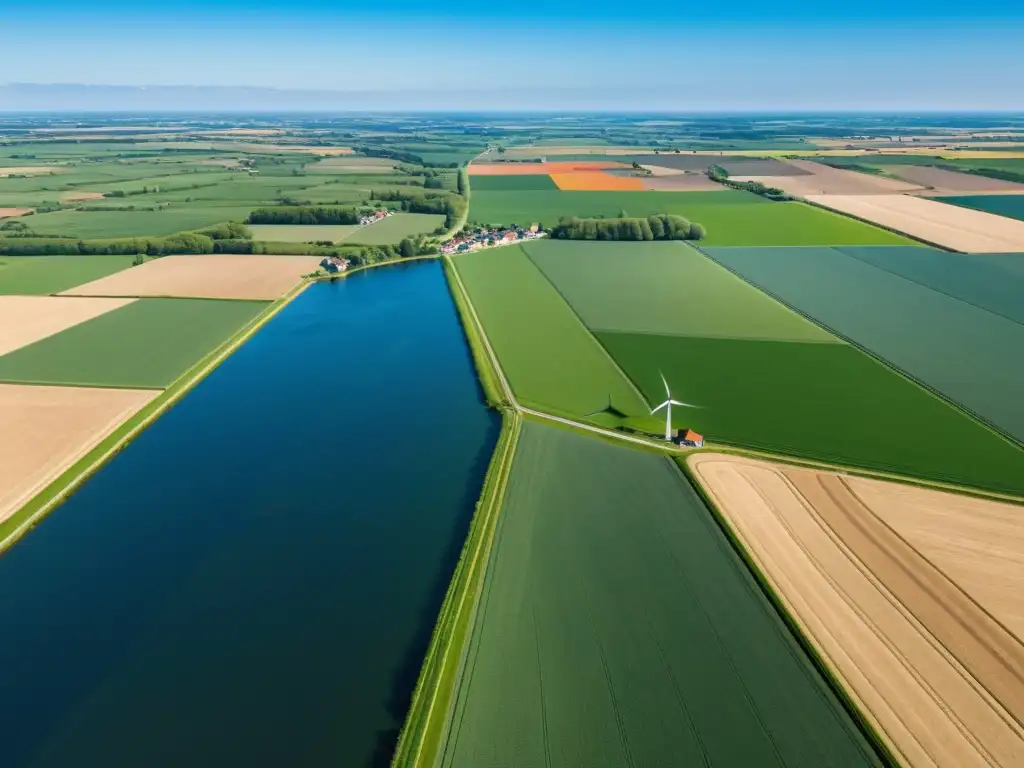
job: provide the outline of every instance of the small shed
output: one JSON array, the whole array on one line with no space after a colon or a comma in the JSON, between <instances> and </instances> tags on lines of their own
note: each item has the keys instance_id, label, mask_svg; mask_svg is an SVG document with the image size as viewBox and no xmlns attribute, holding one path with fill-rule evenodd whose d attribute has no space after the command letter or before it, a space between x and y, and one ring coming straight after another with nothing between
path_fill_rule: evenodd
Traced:
<instances>
[{"instance_id":1,"label":"small shed","mask_svg":"<svg viewBox=\"0 0 1024 768\"><path fill-rule=\"evenodd\" d=\"M680 429L677 434L677 438L676 442L681 446L690 447L703 447L704 443L704 436L690 429Z\"/></svg>"}]
</instances>

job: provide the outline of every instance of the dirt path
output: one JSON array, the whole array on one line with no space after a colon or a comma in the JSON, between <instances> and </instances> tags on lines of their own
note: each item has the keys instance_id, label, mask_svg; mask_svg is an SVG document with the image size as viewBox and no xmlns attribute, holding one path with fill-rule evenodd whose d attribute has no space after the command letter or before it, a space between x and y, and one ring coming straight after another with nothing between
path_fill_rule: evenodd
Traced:
<instances>
[{"instance_id":1,"label":"dirt path","mask_svg":"<svg viewBox=\"0 0 1024 768\"><path fill-rule=\"evenodd\" d=\"M1022 651L1015 639L992 622L986 624L983 612L899 538L884 532L885 526L858 501L839 476L732 456L706 453L693 456L687 461L778 595L858 706L902 763L913 766L1015 766L1024 764L1024 730L1008 708L1020 705L1021 686L1006 666L1018 665Z\"/></svg>"}]
</instances>

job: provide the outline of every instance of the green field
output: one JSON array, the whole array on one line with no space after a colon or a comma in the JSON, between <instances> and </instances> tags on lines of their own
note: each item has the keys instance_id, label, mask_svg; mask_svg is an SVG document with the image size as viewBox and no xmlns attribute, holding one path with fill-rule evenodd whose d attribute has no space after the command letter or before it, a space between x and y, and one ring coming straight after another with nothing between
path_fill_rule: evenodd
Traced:
<instances>
[{"instance_id":1,"label":"green field","mask_svg":"<svg viewBox=\"0 0 1024 768\"><path fill-rule=\"evenodd\" d=\"M475 175L470 178L470 186L473 191L520 191L543 190L558 190L557 186L550 176L545 174L537 174L535 175Z\"/></svg>"},{"instance_id":2,"label":"green field","mask_svg":"<svg viewBox=\"0 0 1024 768\"><path fill-rule=\"evenodd\" d=\"M1024 195L981 195L945 197L935 198L939 201L1024 221Z\"/></svg>"},{"instance_id":3,"label":"green field","mask_svg":"<svg viewBox=\"0 0 1024 768\"><path fill-rule=\"evenodd\" d=\"M0 256L0 295L44 295L58 293L101 278L132 266L135 256Z\"/></svg>"},{"instance_id":4,"label":"green field","mask_svg":"<svg viewBox=\"0 0 1024 768\"><path fill-rule=\"evenodd\" d=\"M575 417L600 412L610 404L627 415L639 416L647 413L647 407L565 302L518 245L457 256L453 261L517 398L533 407Z\"/></svg>"},{"instance_id":5,"label":"green field","mask_svg":"<svg viewBox=\"0 0 1024 768\"><path fill-rule=\"evenodd\" d=\"M1019 396L1024 376L1024 325L874 266L835 249L818 248L734 249L710 248L712 257L753 283L922 382L994 424L1020 440L1024 440L1024 400Z\"/></svg>"},{"instance_id":6,"label":"green field","mask_svg":"<svg viewBox=\"0 0 1024 768\"><path fill-rule=\"evenodd\" d=\"M361 228L359 225L248 225L254 240L272 242L303 242L330 241L334 243L339 243Z\"/></svg>"},{"instance_id":7,"label":"green field","mask_svg":"<svg viewBox=\"0 0 1024 768\"><path fill-rule=\"evenodd\" d=\"M250 207L210 207L199 204L184 204L178 207L155 211L88 211L66 210L32 216L29 223L33 231L41 235L56 235L82 238L155 237L168 235L183 231L198 229L227 221L244 221L250 212Z\"/></svg>"},{"instance_id":8,"label":"green field","mask_svg":"<svg viewBox=\"0 0 1024 768\"><path fill-rule=\"evenodd\" d=\"M398 213L361 229L352 234L350 240L351 244L370 245L397 245L403 238L424 234L428 234L445 224L445 216L434 214Z\"/></svg>"},{"instance_id":9,"label":"green field","mask_svg":"<svg viewBox=\"0 0 1024 768\"><path fill-rule=\"evenodd\" d=\"M590 329L640 333L833 342L837 339L681 242L606 242L541 240L523 245L525 251Z\"/></svg>"},{"instance_id":10,"label":"green field","mask_svg":"<svg viewBox=\"0 0 1024 768\"><path fill-rule=\"evenodd\" d=\"M710 440L849 465L1015 493L1024 493L1024 451L852 346L844 344L825 344L607 333L597 333L599 339L650 400L665 398L659 372L667 377L674 398L700 407L673 409L675 427L695 429ZM651 429L660 428L661 422L651 422Z\"/></svg>"},{"instance_id":11,"label":"green field","mask_svg":"<svg viewBox=\"0 0 1024 768\"><path fill-rule=\"evenodd\" d=\"M682 215L703 225L707 232L706 243L712 245L839 245L846 244L909 245L913 242L901 236L838 214L796 202L776 203L746 192L685 192L632 191L614 192L567 191L479 191L473 190L469 220L483 224L500 225L540 223L546 227L553 227L561 217L617 217L624 210L628 216L645 216L661 213Z\"/></svg>"},{"instance_id":12,"label":"green field","mask_svg":"<svg viewBox=\"0 0 1024 768\"><path fill-rule=\"evenodd\" d=\"M677 466L668 458L636 451L527 421L520 438L440 764L446 768L479 768L483 766L672 766L848 768L881 764L866 740L789 633Z\"/></svg>"},{"instance_id":13,"label":"green field","mask_svg":"<svg viewBox=\"0 0 1024 768\"><path fill-rule=\"evenodd\" d=\"M128 305L0 357L0 381L147 388L164 388L267 307L267 302L198 300L194 299L140 299Z\"/></svg>"}]
</instances>

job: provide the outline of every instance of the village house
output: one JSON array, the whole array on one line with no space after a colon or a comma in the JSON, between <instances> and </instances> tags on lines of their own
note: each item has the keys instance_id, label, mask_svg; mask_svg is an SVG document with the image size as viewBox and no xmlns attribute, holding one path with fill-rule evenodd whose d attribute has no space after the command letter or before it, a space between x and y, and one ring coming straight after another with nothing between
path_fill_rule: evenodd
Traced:
<instances>
[{"instance_id":1,"label":"village house","mask_svg":"<svg viewBox=\"0 0 1024 768\"><path fill-rule=\"evenodd\" d=\"M332 256L324 258L320 263L320 267L324 269L328 274L333 274L345 271L349 267L350 263L348 260L340 257Z\"/></svg>"}]
</instances>

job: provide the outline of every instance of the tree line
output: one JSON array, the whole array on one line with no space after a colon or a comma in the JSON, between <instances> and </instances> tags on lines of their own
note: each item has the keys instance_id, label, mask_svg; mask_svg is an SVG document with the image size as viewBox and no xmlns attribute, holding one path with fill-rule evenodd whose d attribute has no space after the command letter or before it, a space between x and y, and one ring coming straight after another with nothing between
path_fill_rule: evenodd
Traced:
<instances>
[{"instance_id":1,"label":"tree line","mask_svg":"<svg viewBox=\"0 0 1024 768\"><path fill-rule=\"evenodd\" d=\"M349 225L358 224L362 214L355 208L316 206L283 206L279 207L257 209L251 212L246 223L251 224L299 225Z\"/></svg>"},{"instance_id":2,"label":"tree line","mask_svg":"<svg viewBox=\"0 0 1024 768\"><path fill-rule=\"evenodd\" d=\"M706 172L711 180L734 189L750 192L776 201L787 201L792 199L781 189L767 186L759 182L750 181L742 182L731 180L727 171L719 165L711 165Z\"/></svg>"},{"instance_id":3,"label":"tree line","mask_svg":"<svg viewBox=\"0 0 1024 768\"><path fill-rule=\"evenodd\" d=\"M667 214L658 214L643 218L620 217L607 219L595 218L563 218L551 231L550 236L555 239L584 240L632 241L678 240L700 240L706 237L706 230L702 225L691 222L682 216Z\"/></svg>"}]
</instances>

